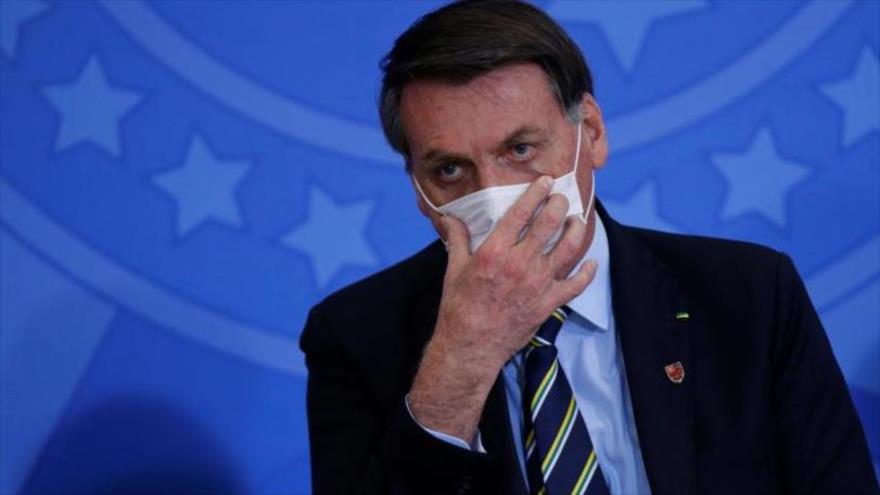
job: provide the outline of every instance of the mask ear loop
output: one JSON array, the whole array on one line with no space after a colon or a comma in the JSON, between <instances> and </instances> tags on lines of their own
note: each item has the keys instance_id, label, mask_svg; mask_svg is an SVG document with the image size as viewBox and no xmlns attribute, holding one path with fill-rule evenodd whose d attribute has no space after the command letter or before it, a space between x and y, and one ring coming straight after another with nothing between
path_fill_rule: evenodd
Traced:
<instances>
[{"instance_id":1,"label":"mask ear loop","mask_svg":"<svg viewBox=\"0 0 880 495\"><path fill-rule=\"evenodd\" d=\"M591 172L592 177L591 178L591 188L590 197L585 207L584 215L582 218L585 224L587 220L586 218L590 211L593 205L595 197L595 173Z\"/></svg>"},{"instance_id":2,"label":"mask ear loop","mask_svg":"<svg viewBox=\"0 0 880 495\"><path fill-rule=\"evenodd\" d=\"M429 207L442 216L445 216L445 213L441 212L438 207L433 204L424 192L419 183L417 179L415 178L413 173L410 173L410 177L413 184L416 188L423 199Z\"/></svg>"},{"instance_id":3,"label":"mask ear loop","mask_svg":"<svg viewBox=\"0 0 880 495\"><path fill-rule=\"evenodd\" d=\"M576 178L576 175L579 163L579 159L581 147L582 135L581 131L582 129L582 124L579 120L577 128L577 133L576 148L573 169Z\"/></svg>"},{"instance_id":4,"label":"mask ear loop","mask_svg":"<svg viewBox=\"0 0 880 495\"><path fill-rule=\"evenodd\" d=\"M584 208L583 216L578 216L579 219L586 224L588 215L595 199L595 175L594 171L590 171L592 175L591 180L591 189L589 199ZM579 120L577 130L576 150L573 169L575 180L577 180L577 170L579 165L582 136L582 122Z\"/></svg>"},{"instance_id":5,"label":"mask ear loop","mask_svg":"<svg viewBox=\"0 0 880 495\"><path fill-rule=\"evenodd\" d=\"M438 209L430 200L424 192L421 187L418 181L411 172L410 177L412 182L427 205L437 213L442 216L446 216L447 215ZM442 235L438 235L446 250L448 251L448 244L446 240Z\"/></svg>"}]
</instances>

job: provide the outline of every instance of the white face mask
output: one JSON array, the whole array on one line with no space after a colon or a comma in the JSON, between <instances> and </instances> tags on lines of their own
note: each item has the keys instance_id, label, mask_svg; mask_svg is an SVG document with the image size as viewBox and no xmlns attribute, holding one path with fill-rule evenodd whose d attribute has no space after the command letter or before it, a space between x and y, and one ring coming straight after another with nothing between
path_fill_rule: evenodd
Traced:
<instances>
[{"instance_id":1,"label":"white face mask","mask_svg":"<svg viewBox=\"0 0 880 495\"><path fill-rule=\"evenodd\" d=\"M470 235L471 253L475 252L489 236L505 213L529 187L530 183L491 187L476 191L439 207L435 206L427 197L414 176L413 183L428 206L440 214L454 217L465 223ZM583 221L593 202L595 190L595 181L593 180L589 199L585 209L582 203L576 177L581 141L581 123L577 128L577 143L572 172L555 179L551 192L562 194L568 201L568 211L566 216L574 215ZM562 234L564 225L561 225L548 241L543 252L548 252L555 246ZM525 228L519 237L525 234Z\"/></svg>"}]
</instances>

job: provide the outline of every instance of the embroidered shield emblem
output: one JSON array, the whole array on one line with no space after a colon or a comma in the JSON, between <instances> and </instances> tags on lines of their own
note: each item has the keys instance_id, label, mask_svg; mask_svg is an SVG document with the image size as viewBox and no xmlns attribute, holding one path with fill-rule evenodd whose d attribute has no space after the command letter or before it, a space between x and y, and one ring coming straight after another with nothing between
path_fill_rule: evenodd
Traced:
<instances>
[{"instance_id":1,"label":"embroidered shield emblem","mask_svg":"<svg viewBox=\"0 0 880 495\"><path fill-rule=\"evenodd\" d=\"M685 373L682 363L680 361L667 365L664 367L666 374L670 381L677 384L681 383L684 379Z\"/></svg>"}]
</instances>

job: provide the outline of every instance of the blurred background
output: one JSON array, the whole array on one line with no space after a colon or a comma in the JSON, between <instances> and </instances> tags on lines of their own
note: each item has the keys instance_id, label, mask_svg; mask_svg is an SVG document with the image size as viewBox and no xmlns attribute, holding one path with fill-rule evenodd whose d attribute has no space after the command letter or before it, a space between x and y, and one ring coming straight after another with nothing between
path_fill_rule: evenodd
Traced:
<instances>
[{"instance_id":1,"label":"blurred background","mask_svg":"<svg viewBox=\"0 0 880 495\"><path fill-rule=\"evenodd\" d=\"M309 308L331 292L404 258L436 238L418 210L401 162L384 143L376 112L380 58L408 25L439 2L286 2L180 1L176 2L0 0L0 459L0 493L72 493L131 490L260 494L309 492L304 361L296 343ZM608 166L597 175L599 197L618 220L639 226L759 242L792 255L824 322L865 427L876 465L880 466L880 88L878 65L880 1L784 1L633 0L584 2L540 1L580 44L594 72L613 152Z\"/></svg>"}]
</instances>

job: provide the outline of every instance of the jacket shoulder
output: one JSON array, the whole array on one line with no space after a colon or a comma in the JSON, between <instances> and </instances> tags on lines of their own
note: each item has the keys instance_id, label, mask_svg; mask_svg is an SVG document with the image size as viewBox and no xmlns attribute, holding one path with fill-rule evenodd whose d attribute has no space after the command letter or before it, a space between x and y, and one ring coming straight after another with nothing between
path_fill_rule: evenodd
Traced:
<instances>
[{"instance_id":1,"label":"jacket shoulder","mask_svg":"<svg viewBox=\"0 0 880 495\"><path fill-rule=\"evenodd\" d=\"M375 310L379 306L400 303L409 298L414 294L429 289L433 282L442 278L446 263L446 253L440 242L436 241L415 254L395 264L347 286L329 295L317 305L330 310L344 308L348 311L367 302Z\"/></svg>"},{"instance_id":2,"label":"jacket shoulder","mask_svg":"<svg viewBox=\"0 0 880 495\"><path fill-rule=\"evenodd\" d=\"M764 267L768 263L775 265L784 254L772 248L751 242L695 235L677 234L624 226L638 237L656 254L666 261L687 264L704 265L708 268L732 268L734 264L757 264L756 268Z\"/></svg>"},{"instance_id":3,"label":"jacket shoulder","mask_svg":"<svg viewBox=\"0 0 880 495\"><path fill-rule=\"evenodd\" d=\"M348 336L336 335L336 338L360 340L353 333L361 335L383 335L393 328L399 327L406 309L430 301L435 293L438 299L446 266L446 253L441 243L436 241L412 256L363 279L332 293L312 308L301 337L301 347L318 334L327 331L336 334L340 331Z\"/></svg>"},{"instance_id":4,"label":"jacket shoulder","mask_svg":"<svg viewBox=\"0 0 880 495\"><path fill-rule=\"evenodd\" d=\"M787 255L772 248L749 242L691 235L672 234L644 229L627 227L648 249L659 263L661 271L673 277L686 297L694 302L700 301L716 309L722 314L734 314L744 308L771 310L770 305L778 303L778 293L802 284L795 267Z\"/></svg>"}]
</instances>

